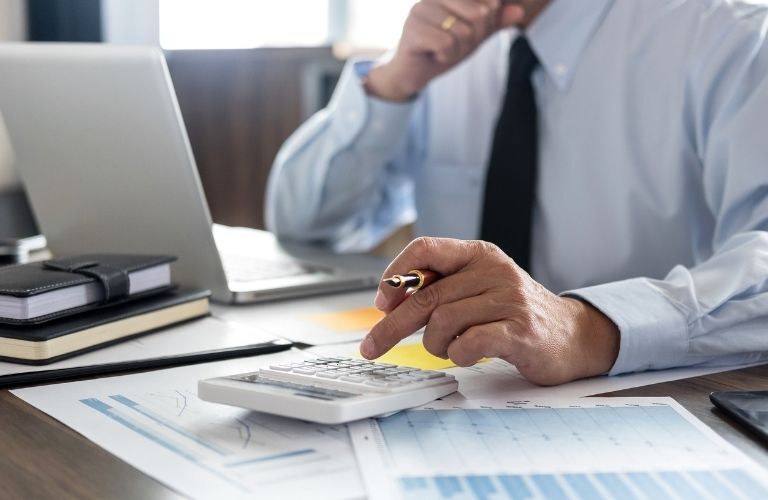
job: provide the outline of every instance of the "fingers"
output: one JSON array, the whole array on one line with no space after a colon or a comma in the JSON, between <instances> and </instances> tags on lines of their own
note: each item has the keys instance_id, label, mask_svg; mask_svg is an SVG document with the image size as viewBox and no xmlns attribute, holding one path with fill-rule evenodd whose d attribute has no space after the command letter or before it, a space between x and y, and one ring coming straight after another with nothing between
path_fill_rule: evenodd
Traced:
<instances>
[{"instance_id":1,"label":"fingers","mask_svg":"<svg viewBox=\"0 0 768 500\"><path fill-rule=\"evenodd\" d=\"M469 24L474 26L477 34L484 33L484 35L476 39L478 44L496 31L521 24L526 16L526 8L532 8L520 0L423 0L424 3L440 4L455 15L459 16Z\"/></svg>"},{"instance_id":2,"label":"fingers","mask_svg":"<svg viewBox=\"0 0 768 500\"><path fill-rule=\"evenodd\" d=\"M462 49L457 39L447 31L435 26L429 21L426 22L417 16L409 18L407 22L406 28L412 34L409 38L409 43L410 49L420 52L431 54L438 63L446 65L460 57Z\"/></svg>"},{"instance_id":3,"label":"fingers","mask_svg":"<svg viewBox=\"0 0 768 500\"><path fill-rule=\"evenodd\" d=\"M455 63L470 53L495 30L498 23L500 6L499 0L424 0L414 5L409 20L412 24L408 27L418 34L413 40L414 48L432 53L437 61L443 64Z\"/></svg>"},{"instance_id":4,"label":"fingers","mask_svg":"<svg viewBox=\"0 0 768 500\"><path fill-rule=\"evenodd\" d=\"M504 319L505 315L509 314L509 305L487 293L454 302L440 305L433 311L428 321L423 338L423 343L427 351L434 355L445 359L448 355L448 347L458 337L473 326L489 323Z\"/></svg>"},{"instance_id":5,"label":"fingers","mask_svg":"<svg viewBox=\"0 0 768 500\"><path fill-rule=\"evenodd\" d=\"M499 14L497 18L497 24L496 29L502 29L518 25L523 22L526 15L525 9L520 5L515 4L505 1L503 7L499 10Z\"/></svg>"},{"instance_id":6,"label":"fingers","mask_svg":"<svg viewBox=\"0 0 768 500\"><path fill-rule=\"evenodd\" d=\"M373 327L361 345L361 354L369 360L380 356L389 350L401 340L415 332L426 324L434 310L441 304L456 302L466 297L481 294L485 287L484 280L476 279L466 279L460 274L455 274L444 278L428 287L422 289L411 295Z\"/></svg>"},{"instance_id":7,"label":"fingers","mask_svg":"<svg viewBox=\"0 0 768 500\"><path fill-rule=\"evenodd\" d=\"M422 237L413 241L391 262L384 273L384 278L397 274L403 274L413 269L424 269L434 271L447 277L454 274L468 265L484 251L490 252L493 246L479 241L467 241L442 238L434 238ZM407 296L404 290L394 288L380 283L375 302L376 307L386 312L394 310ZM445 277L438 282L423 289L420 293L440 283L445 282ZM477 281L474 279L466 281Z\"/></svg>"},{"instance_id":8,"label":"fingers","mask_svg":"<svg viewBox=\"0 0 768 500\"><path fill-rule=\"evenodd\" d=\"M425 0L429 3L439 4L449 14L454 16L462 21L462 27L456 30L456 24L448 30L462 40L468 47L467 53L478 45L492 33L498 15L499 5L498 1L490 0ZM438 23L442 22L446 16L439 18Z\"/></svg>"},{"instance_id":9,"label":"fingers","mask_svg":"<svg viewBox=\"0 0 768 500\"><path fill-rule=\"evenodd\" d=\"M504 358L508 360L514 356L517 337L509 333L506 328L507 324L502 322L496 322L471 327L449 344L447 351L448 356L456 365L465 367L473 365L483 358Z\"/></svg>"}]
</instances>

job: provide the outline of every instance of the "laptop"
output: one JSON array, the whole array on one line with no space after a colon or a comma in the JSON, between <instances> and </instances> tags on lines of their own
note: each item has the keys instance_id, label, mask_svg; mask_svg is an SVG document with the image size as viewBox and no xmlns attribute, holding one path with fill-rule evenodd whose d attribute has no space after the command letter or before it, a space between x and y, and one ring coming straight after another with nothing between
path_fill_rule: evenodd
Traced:
<instances>
[{"instance_id":1,"label":"laptop","mask_svg":"<svg viewBox=\"0 0 768 500\"><path fill-rule=\"evenodd\" d=\"M0 44L0 110L15 158L15 166L24 183L39 226L54 255L104 252L170 254L180 257L174 268L174 279L179 285L211 289L214 300L233 304L375 287L379 277L374 271L349 272L290 257L271 234L259 230L213 226L163 53L157 48L88 44Z\"/></svg>"}]
</instances>

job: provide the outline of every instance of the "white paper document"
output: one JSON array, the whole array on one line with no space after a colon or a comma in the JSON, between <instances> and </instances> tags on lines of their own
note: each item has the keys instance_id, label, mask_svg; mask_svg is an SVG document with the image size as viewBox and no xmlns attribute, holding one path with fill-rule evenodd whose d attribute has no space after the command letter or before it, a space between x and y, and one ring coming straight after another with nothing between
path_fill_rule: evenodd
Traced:
<instances>
[{"instance_id":1,"label":"white paper document","mask_svg":"<svg viewBox=\"0 0 768 500\"><path fill-rule=\"evenodd\" d=\"M367 291L307 298L277 303L249 305L248 307L234 306L212 305L212 310L217 317L242 325L257 325L261 329L279 337L310 345L338 344L361 340L367 334L368 329L341 331L330 328L312 320L313 316L372 306L373 292Z\"/></svg>"},{"instance_id":2,"label":"white paper document","mask_svg":"<svg viewBox=\"0 0 768 500\"><path fill-rule=\"evenodd\" d=\"M455 376L459 383L459 391L443 399L459 402L466 399L488 399L513 397L519 399L545 397L576 398L695 377L742 368L754 365L730 366L700 366L634 373L616 376L601 376L578 380L558 386L538 386L525 379L514 366L500 359L495 359L468 367L455 367L442 370ZM359 357L359 343L340 345L324 345L309 348L305 350L319 356L336 356ZM421 335L414 335L401 343L415 343L421 341Z\"/></svg>"},{"instance_id":3,"label":"white paper document","mask_svg":"<svg viewBox=\"0 0 768 500\"><path fill-rule=\"evenodd\" d=\"M380 419L371 419L350 424L350 433L366 488L371 499L489 499L526 498L590 499L601 498L674 498L691 499L714 498L768 498L768 484L764 470L669 398L590 398L569 401L561 398L556 400L516 401L465 401L460 404L442 401Z\"/></svg>"},{"instance_id":4,"label":"white paper document","mask_svg":"<svg viewBox=\"0 0 768 500\"><path fill-rule=\"evenodd\" d=\"M301 352L290 351L275 354L117 377L16 390L14 394L62 422L92 441L157 480L191 498L300 498L309 495L314 499L358 498L364 496L346 426L328 426L303 422L201 401L196 396L197 379L252 371L266 365L293 361L306 357Z\"/></svg>"}]
</instances>

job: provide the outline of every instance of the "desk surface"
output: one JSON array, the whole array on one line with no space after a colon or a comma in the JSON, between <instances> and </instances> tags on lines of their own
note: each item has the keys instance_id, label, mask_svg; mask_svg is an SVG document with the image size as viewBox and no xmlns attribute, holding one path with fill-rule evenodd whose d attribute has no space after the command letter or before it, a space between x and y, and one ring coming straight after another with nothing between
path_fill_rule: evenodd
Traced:
<instances>
[{"instance_id":1,"label":"desk surface","mask_svg":"<svg viewBox=\"0 0 768 500\"><path fill-rule=\"evenodd\" d=\"M16 398L7 391L0 391L0 481L6 498L99 498L112 497L146 499L163 498L181 498L179 495L98 447L58 422ZM612 396L671 396L722 436L768 469L768 450L725 419L709 402L708 395L711 391L765 389L768 378L768 365L614 392L606 394Z\"/></svg>"}]
</instances>

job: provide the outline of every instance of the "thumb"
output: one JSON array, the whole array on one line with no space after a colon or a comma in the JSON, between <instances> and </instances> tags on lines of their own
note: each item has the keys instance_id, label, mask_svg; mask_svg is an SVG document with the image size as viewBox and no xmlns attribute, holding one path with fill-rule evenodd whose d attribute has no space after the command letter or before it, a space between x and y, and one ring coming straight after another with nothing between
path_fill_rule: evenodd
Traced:
<instances>
[{"instance_id":1,"label":"thumb","mask_svg":"<svg viewBox=\"0 0 768 500\"><path fill-rule=\"evenodd\" d=\"M523 20L525 16L525 9L520 5L505 5L499 10L498 29L505 29L520 24Z\"/></svg>"}]
</instances>

